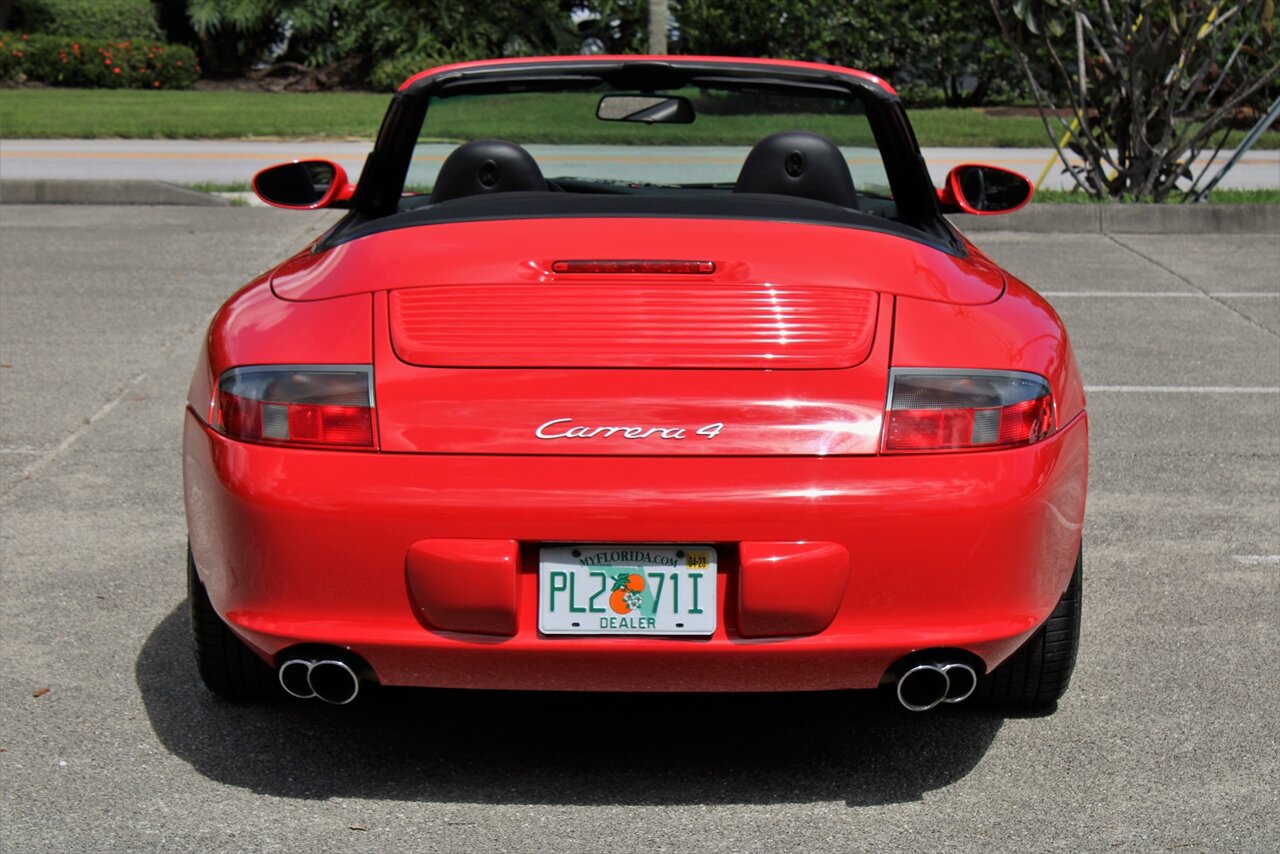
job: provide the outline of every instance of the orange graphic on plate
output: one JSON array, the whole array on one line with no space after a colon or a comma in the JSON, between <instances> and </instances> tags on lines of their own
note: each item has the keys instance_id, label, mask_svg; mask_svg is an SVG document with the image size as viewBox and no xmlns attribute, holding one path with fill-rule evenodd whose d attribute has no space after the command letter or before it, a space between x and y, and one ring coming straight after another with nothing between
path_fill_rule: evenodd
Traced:
<instances>
[{"instance_id":1,"label":"orange graphic on plate","mask_svg":"<svg viewBox=\"0 0 1280 854\"><path fill-rule=\"evenodd\" d=\"M641 594L645 587L645 582L642 576L638 574L621 573L614 576L614 585L609 601L611 609L621 615L626 615L639 608L643 600Z\"/></svg>"}]
</instances>

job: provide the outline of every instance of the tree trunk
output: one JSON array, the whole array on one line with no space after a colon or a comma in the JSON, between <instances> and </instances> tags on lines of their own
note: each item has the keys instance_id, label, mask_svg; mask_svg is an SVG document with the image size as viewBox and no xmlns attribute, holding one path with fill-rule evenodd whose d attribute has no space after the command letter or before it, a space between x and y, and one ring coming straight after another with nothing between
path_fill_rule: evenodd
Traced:
<instances>
[{"instance_id":1,"label":"tree trunk","mask_svg":"<svg viewBox=\"0 0 1280 854\"><path fill-rule=\"evenodd\" d=\"M668 50L667 39L668 0L648 0L649 18L649 36L648 41L649 53L653 55L667 54Z\"/></svg>"}]
</instances>

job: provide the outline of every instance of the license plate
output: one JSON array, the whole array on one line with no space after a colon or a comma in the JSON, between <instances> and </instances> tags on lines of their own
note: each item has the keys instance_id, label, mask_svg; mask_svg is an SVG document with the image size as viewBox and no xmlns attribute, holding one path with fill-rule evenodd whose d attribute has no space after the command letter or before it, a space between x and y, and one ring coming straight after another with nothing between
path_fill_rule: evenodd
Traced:
<instances>
[{"instance_id":1,"label":"license plate","mask_svg":"<svg viewBox=\"0 0 1280 854\"><path fill-rule=\"evenodd\" d=\"M716 549L705 546L612 545L545 546L540 552L539 577L539 631L548 634L637 635L711 635L716 627Z\"/></svg>"}]
</instances>

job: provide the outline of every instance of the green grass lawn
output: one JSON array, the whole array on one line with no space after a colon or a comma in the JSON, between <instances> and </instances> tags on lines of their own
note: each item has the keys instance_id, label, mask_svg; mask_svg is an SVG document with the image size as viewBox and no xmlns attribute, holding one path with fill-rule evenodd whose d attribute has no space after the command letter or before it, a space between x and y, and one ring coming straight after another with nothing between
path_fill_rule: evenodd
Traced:
<instances>
[{"instance_id":1,"label":"green grass lawn","mask_svg":"<svg viewBox=\"0 0 1280 854\"><path fill-rule=\"evenodd\" d=\"M297 93L279 94L225 91L216 92L52 89L0 89L0 136L7 138L104 138L181 139L261 137L348 137L373 139L389 100L388 96L362 93Z\"/></svg>"},{"instance_id":2,"label":"green grass lawn","mask_svg":"<svg viewBox=\"0 0 1280 854\"><path fill-rule=\"evenodd\" d=\"M175 139L292 138L352 138L372 140L390 97L379 93L275 93L221 91L82 90L49 88L0 90L0 138L171 138ZM992 116L972 109L924 109L909 111L921 146L1047 147L1048 141L1040 119L1035 115ZM562 128L575 126L572 115L514 110L499 97L487 100L489 110L448 117L437 116L430 133L440 139L459 139L492 134L496 128L524 142L569 142ZM740 116L704 116L692 125L671 125L645 129L630 124L601 122L592 125L590 140L577 128L571 141L585 143L633 138L638 130L653 130L656 144L751 144L761 135L757 122ZM815 131L826 132L840 144L866 144L857 131L847 132L847 120L832 116L805 116L802 121ZM596 96L583 94L561 101L566 110L590 109ZM1258 144L1258 148L1280 148L1280 133L1270 132Z\"/></svg>"},{"instance_id":3,"label":"green grass lawn","mask_svg":"<svg viewBox=\"0 0 1280 854\"><path fill-rule=\"evenodd\" d=\"M1209 202L1217 204L1280 204L1280 189L1216 189L1210 195ZM1113 201L1098 202L1081 193L1061 190L1046 190L1038 190L1033 196L1032 203L1070 204L1121 204ZM1181 201L1180 197L1167 202L1173 204Z\"/></svg>"}]
</instances>

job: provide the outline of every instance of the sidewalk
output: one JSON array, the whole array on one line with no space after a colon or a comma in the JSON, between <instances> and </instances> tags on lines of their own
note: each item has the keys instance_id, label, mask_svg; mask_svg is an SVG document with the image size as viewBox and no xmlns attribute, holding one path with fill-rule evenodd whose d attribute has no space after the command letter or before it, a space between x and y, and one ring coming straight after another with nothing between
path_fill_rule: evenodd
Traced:
<instances>
[{"instance_id":1,"label":"sidewalk","mask_svg":"<svg viewBox=\"0 0 1280 854\"><path fill-rule=\"evenodd\" d=\"M15 140L0 140L0 180L155 180L181 184L212 183L248 183L259 168L295 159L323 158L338 161L355 180L373 142L294 140L287 141L187 140ZM927 148L922 151L935 183L940 183L951 168L962 163L987 163L1013 169L1035 180L1055 156L1053 149L973 148ZM1280 189L1280 150L1250 151L1219 185L1224 188ZM530 146L556 163L556 173L590 177L591 171L602 169L600 159L583 146ZM677 170L683 165L693 171L714 154L738 162L746 155L747 147L661 148L661 153ZM1046 189L1070 189L1073 183L1056 163L1041 186ZM442 159L453 147L447 144L426 148L424 160ZM1208 173L1211 177L1227 160L1223 155Z\"/></svg>"},{"instance_id":2,"label":"sidewalk","mask_svg":"<svg viewBox=\"0 0 1280 854\"><path fill-rule=\"evenodd\" d=\"M247 185L259 169L287 160L317 158L337 160L356 181L372 142L296 140L284 141L49 140L0 140L0 204L226 205L229 199L180 186L201 183ZM957 225L967 232L1016 231L1046 233L1280 234L1280 205L1076 205L1035 203L1009 216L957 217ZM1050 149L928 148L923 151L935 183L940 185L948 170L961 163L984 162L1016 170L1036 180L1053 153ZM661 160L672 181L689 180L707 170L730 171L746 156L747 147L680 147L627 154L626 159ZM585 146L529 146L533 154L548 166L549 174L587 177L616 171L619 154ZM1280 151L1251 152L1219 186L1238 188L1280 188ZM417 158L427 170L445 159L452 145L423 146ZM1042 186L1065 189L1071 185L1056 164ZM242 193L239 197L255 204L257 199Z\"/></svg>"}]
</instances>

